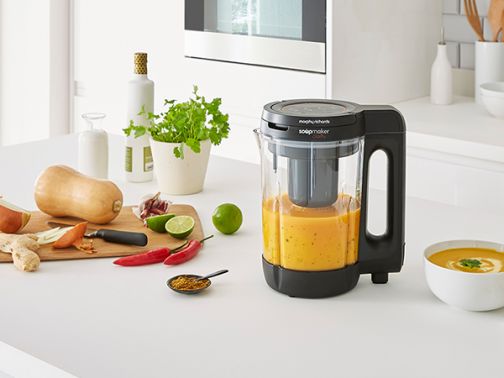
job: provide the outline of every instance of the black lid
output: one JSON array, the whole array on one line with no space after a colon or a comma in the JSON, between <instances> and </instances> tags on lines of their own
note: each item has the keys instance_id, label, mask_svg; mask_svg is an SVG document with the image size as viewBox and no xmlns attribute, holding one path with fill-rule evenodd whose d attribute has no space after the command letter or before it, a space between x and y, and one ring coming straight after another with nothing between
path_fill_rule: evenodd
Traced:
<instances>
[{"instance_id":1,"label":"black lid","mask_svg":"<svg viewBox=\"0 0 504 378\"><path fill-rule=\"evenodd\" d=\"M297 99L270 103L264 106L262 117L261 130L263 134L276 138L299 141L324 142L351 139L365 135L362 112L360 105L353 103L333 100L317 99Z\"/></svg>"}]
</instances>

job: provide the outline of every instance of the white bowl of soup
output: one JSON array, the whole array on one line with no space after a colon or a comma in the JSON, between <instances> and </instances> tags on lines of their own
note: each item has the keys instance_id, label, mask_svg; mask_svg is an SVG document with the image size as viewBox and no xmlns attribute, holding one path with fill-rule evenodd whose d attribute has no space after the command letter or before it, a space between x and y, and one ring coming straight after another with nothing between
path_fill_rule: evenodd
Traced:
<instances>
[{"instance_id":1,"label":"white bowl of soup","mask_svg":"<svg viewBox=\"0 0 504 378\"><path fill-rule=\"evenodd\" d=\"M427 283L434 295L447 304L469 311L488 311L504 307L504 244L483 241L467 240L455 240L437 243L430 246L424 251L424 264Z\"/></svg>"}]
</instances>

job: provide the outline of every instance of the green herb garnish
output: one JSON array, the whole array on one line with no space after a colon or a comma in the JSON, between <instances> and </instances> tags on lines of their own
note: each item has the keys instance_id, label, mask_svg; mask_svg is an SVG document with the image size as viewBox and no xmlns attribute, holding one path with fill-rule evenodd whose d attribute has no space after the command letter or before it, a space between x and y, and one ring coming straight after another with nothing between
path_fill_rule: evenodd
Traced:
<instances>
[{"instance_id":1,"label":"green herb garnish","mask_svg":"<svg viewBox=\"0 0 504 378\"><path fill-rule=\"evenodd\" d=\"M145 115L149 121L149 127L141 125L137 125L131 120L128 128L123 129L124 133L129 136L133 133L136 138L144 135L148 132L155 141L170 143L179 143L179 146L174 148L173 153L178 158L184 158L183 149L185 144L193 151L198 154L201 150L200 142L209 139L213 145L219 145L223 139L228 137L229 131L228 114L224 114L220 111L221 99L217 97L208 103L204 97L198 95L198 87L194 84L193 89L194 97L185 102L178 103L174 100L165 100L163 105L168 106L168 111L157 114L147 113L143 107L138 115Z\"/></svg>"},{"instance_id":2,"label":"green herb garnish","mask_svg":"<svg viewBox=\"0 0 504 378\"><path fill-rule=\"evenodd\" d=\"M461 259L459 262L460 265L464 267L466 267L472 269L480 268L482 262L476 259Z\"/></svg>"}]
</instances>

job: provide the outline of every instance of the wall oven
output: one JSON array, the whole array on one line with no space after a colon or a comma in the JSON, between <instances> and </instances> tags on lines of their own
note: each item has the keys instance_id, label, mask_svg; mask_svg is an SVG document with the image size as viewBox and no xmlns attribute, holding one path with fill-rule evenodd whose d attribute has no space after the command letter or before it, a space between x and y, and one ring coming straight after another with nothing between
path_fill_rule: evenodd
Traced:
<instances>
[{"instance_id":1,"label":"wall oven","mask_svg":"<svg viewBox=\"0 0 504 378\"><path fill-rule=\"evenodd\" d=\"M320 73L326 73L326 0L185 0L185 57L238 63Z\"/></svg>"}]
</instances>

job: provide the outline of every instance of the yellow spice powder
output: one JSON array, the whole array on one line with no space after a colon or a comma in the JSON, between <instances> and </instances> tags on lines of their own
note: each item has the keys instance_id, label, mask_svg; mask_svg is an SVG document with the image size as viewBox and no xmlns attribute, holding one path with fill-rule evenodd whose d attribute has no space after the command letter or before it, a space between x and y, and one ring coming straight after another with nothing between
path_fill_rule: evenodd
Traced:
<instances>
[{"instance_id":1,"label":"yellow spice powder","mask_svg":"<svg viewBox=\"0 0 504 378\"><path fill-rule=\"evenodd\" d=\"M209 279L202 280L198 280L197 277L184 276L180 276L170 282L170 286L175 289L185 291L190 291L202 289L208 286L209 283Z\"/></svg>"}]
</instances>

